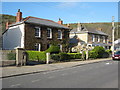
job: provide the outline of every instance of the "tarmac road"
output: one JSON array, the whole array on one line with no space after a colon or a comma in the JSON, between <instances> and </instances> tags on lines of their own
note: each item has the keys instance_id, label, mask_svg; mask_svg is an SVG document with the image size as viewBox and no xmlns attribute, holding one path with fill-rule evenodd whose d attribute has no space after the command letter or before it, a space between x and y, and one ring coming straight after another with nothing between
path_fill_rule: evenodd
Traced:
<instances>
[{"instance_id":1,"label":"tarmac road","mask_svg":"<svg viewBox=\"0 0 120 90\"><path fill-rule=\"evenodd\" d=\"M102 62L89 64L73 67L61 69L59 70L45 72L30 74L18 76L11 77L5 78L3 78L2 83L3 88L118 88L118 61L112 61L112 60L110 61Z\"/></svg>"}]
</instances>

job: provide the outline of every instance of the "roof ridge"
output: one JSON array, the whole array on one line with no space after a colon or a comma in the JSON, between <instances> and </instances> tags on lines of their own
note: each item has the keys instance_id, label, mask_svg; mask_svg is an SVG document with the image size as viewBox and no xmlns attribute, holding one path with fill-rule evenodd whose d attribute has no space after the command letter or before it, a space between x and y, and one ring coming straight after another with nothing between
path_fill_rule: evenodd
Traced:
<instances>
[{"instance_id":1,"label":"roof ridge","mask_svg":"<svg viewBox=\"0 0 120 90\"><path fill-rule=\"evenodd\" d=\"M25 17L27 18L23 21L27 21L29 18L33 18L43 20L49 21L55 23L56 23L63 26L69 28L67 26L60 24L52 20L40 18L31 16L27 16L29 17Z\"/></svg>"}]
</instances>

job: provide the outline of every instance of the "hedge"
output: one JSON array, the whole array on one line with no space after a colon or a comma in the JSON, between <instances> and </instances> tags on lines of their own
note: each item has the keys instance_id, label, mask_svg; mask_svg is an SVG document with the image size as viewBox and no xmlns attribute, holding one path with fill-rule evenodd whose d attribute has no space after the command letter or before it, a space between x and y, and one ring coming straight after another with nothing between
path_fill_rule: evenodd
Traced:
<instances>
[{"instance_id":1,"label":"hedge","mask_svg":"<svg viewBox=\"0 0 120 90\"><path fill-rule=\"evenodd\" d=\"M52 45L44 52L47 53L48 52L52 54L53 53L59 53L60 51L59 47L56 45Z\"/></svg>"},{"instance_id":2,"label":"hedge","mask_svg":"<svg viewBox=\"0 0 120 90\"><path fill-rule=\"evenodd\" d=\"M70 59L81 59L82 58L82 54L80 53L68 53L66 54L70 55Z\"/></svg>"},{"instance_id":3,"label":"hedge","mask_svg":"<svg viewBox=\"0 0 120 90\"><path fill-rule=\"evenodd\" d=\"M89 58L96 59L98 55L95 51L89 51L88 54Z\"/></svg>"},{"instance_id":4,"label":"hedge","mask_svg":"<svg viewBox=\"0 0 120 90\"><path fill-rule=\"evenodd\" d=\"M101 58L108 58L111 52L111 50L106 50L101 46L96 46L93 50L89 51L89 58L94 58L92 59Z\"/></svg>"},{"instance_id":5,"label":"hedge","mask_svg":"<svg viewBox=\"0 0 120 90\"><path fill-rule=\"evenodd\" d=\"M51 59L55 60L56 61L69 61L71 59L81 59L81 56L83 56L79 53L61 53L57 54L53 54L51 55Z\"/></svg>"},{"instance_id":6,"label":"hedge","mask_svg":"<svg viewBox=\"0 0 120 90\"><path fill-rule=\"evenodd\" d=\"M45 52L37 51L27 51L29 59L30 60L35 61L33 60L44 61L46 60L46 53Z\"/></svg>"}]
</instances>

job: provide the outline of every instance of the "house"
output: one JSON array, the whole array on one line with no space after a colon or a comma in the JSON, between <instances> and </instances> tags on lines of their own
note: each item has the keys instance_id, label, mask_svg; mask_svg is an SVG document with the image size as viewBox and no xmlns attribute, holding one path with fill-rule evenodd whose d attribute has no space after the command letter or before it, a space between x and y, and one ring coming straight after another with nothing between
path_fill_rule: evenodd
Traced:
<instances>
[{"instance_id":1,"label":"house","mask_svg":"<svg viewBox=\"0 0 120 90\"><path fill-rule=\"evenodd\" d=\"M17 13L16 20L17 21L13 24L6 23L6 30L3 34L3 49L8 49L8 50L17 48L18 47L23 48L27 50L32 50L43 51L49 48L51 44L55 44L59 46L62 51L65 50L63 46L63 45L68 43L69 37L69 28L66 26L62 25L63 23L63 22L60 18L58 22L55 22L51 20L45 19L34 17L29 16L25 18L22 19L22 12L20 12L20 8Z\"/></svg>"},{"instance_id":2,"label":"house","mask_svg":"<svg viewBox=\"0 0 120 90\"><path fill-rule=\"evenodd\" d=\"M92 49L96 46L102 46L106 49L110 49L110 45L108 43L108 35L106 33L102 32L102 29L101 28L95 29L91 28L87 28L87 27L79 23L78 22L77 28L70 31L70 36L69 34L70 38L70 42L72 50L72 51L76 51L76 50L78 47L81 48L86 44L86 47L87 45L89 49Z\"/></svg>"}]
</instances>

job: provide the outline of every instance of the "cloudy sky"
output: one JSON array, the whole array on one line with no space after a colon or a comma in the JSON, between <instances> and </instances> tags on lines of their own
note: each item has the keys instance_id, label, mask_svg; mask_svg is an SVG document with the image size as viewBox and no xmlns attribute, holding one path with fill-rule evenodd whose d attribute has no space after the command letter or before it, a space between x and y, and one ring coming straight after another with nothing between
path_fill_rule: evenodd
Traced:
<instances>
[{"instance_id":1,"label":"cloudy sky","mask_svg":"<svg viewBox=\"0 0 120 90\"><path fill-rule=\"evenodd\" d=\"M118 2L2 2L2 13L5 14L13 15L15 16L18 9L22 9L21 10L23 14L23 17L31 16L36 17L58 21L59 17L60 18L65 22L63 23L71 23L82 22L80 23L86 22L84 23L93 22L111 22L112 20L112 16L115 16L115 21L119 20L118 19Z\"/></svg>"}]
</instances>

